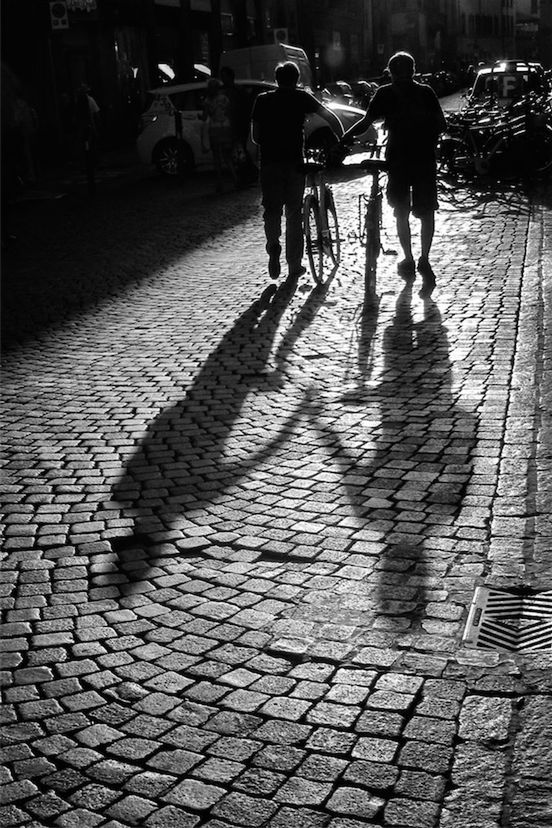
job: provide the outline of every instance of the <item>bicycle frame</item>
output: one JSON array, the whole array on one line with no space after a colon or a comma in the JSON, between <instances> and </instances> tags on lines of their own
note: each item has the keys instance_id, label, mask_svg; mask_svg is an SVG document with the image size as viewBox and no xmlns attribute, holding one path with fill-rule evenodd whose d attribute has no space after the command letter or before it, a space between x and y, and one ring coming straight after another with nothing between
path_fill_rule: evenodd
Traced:
<instances>
[{"instance_id":1,"label":"bicycle frame","mask_svg":"<svg viewBox=\"0 0 552 828\"><path fill-rule=\"evenodd\" d=\"M369 195L361 194L359 198L359 219L364 208L364 225L361 229L361 238L364 238L365 250L365 291L367 296L374 296L376 292L377 262L381 248L381 228L383 193L379 175L387 169L386 162L378 158L370 158L360 164L362 168L372 174L372 178Z\"/></svg>"}]
</instances>

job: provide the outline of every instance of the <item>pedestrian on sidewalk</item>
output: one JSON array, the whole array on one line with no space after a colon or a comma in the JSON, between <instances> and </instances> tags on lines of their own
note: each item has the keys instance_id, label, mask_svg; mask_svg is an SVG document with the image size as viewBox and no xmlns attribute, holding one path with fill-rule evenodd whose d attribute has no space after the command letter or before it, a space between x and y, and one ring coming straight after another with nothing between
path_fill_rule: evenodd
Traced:
<instances>
[{"instance_id":1,"label":"pedestrian on sidewalk","mask_svg":"<svg viewBox=\"0 0 552 828\"><path fill-rule=\"evenodd\" d=\"M326 120L337 137L342 136L343 130L339 119L310 93L296 88L299 77L299 69L295 63L289 61L279 65L274 73L278 89L258 95L254 105L252 115L252 139L260 148L260 179L264 212L263 216L266 239L266 250L269 256L268 271L272 280L280 276L281 232L282 214L285 209L285 221L286 259L290 276L294 277L306 272L302 265L303 247L302 207L305 183L305 175L303 170L304 124L306 115L316 113Z\"/></svg>"},{"instance_id":2,"label":"pedestrian on sidewalk","mask_svg":"<svg viewBox=\"0 0 552 828\"><path fill-rule=\"evenodd\" d=\"M75 120L75 129L78 153L83 155L88 191L89 195L94 195L96 190L95 172L99 159L100 115L100 109L96 101L92 96L89 86L83 83L79 88L76 95L74 116Z\"/></svg>"},{"instance_id":3,"label":"pedestrian on sidewalk","mask_svg":"<svg viewBox=\"0 0 552 828\"><path fill-rule=\"evenodd\" d=\"M231 67L223 66L220 70L220 77L222 84L222 90L228 99L230 104L229 113L232 132L232 159L236 174L237 187L241 189L255 183L258 177L258 170L248 152L247 144L251 112L250 100L244 88L235 83L235 72Z\"/></svg>"},{"instance_id":4,"label":"pedestrian on sidewalk","mask_svg":"<svg viewBox=\"0 0 552 828\"><path fill-rule=\"evenodd\" d=\"M340 141L346 145L352 142L354 136L363 132L376 120L384 119L384 127L387 131L386 159L388 164L387 199L394 211L398 236L404 255L398 266L398 272L406 280L414 279L416 271L416 264L414 260L409 217L411 212L421 223L421 254L417 263L417 269L423 278L423 294L429 295L435 284L435 278L429 259L434 234L435 212L438 207L437 186L436 151L440 134L446 129L446 121L437 96L431 87L414 81L415 60L408 52L398 52L391 57L387 66L392 82L378 88L370 102L365 116L348 130Z\"/></svg>"},{"instance_id":5,"label":"pedestrian on sidewalk","mask_svg":"<svg viewBox=\"0 0 552 828\"><path fill-rule=\"evenodd\" d=\"M238 183L232 157L233 141L230 100L224 92L221 81L217 78L210 78L207 85L207 92L202 117L206 124L202 132L202 148L204 152L212 151L216 178L216 192L223 192L223 172L225 167L229 171L234 185Z\"/></svg>"}]
</instances>

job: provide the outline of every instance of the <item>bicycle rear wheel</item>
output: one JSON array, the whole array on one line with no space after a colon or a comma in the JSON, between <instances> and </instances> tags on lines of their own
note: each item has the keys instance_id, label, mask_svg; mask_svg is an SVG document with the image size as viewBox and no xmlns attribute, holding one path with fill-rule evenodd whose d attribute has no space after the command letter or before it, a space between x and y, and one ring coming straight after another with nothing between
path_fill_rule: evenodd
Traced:
<instances>
[{"instance_id":1,"label":"bicycle rear wheel","mask_svg":"<svg viewBox=\"0 0 552 828\"><path fill-rule=\"evenodd\" d=\"M323 280L324 265L323 260L323 242L320 228L319 205L318 199L312 194L307 194L304 201L303 208L303 223L306 249L310 270L315 283L320 284Z\"/></svg>"},{"instance_id":2,"label":"bicycle rear wheel","mask_svg":"<svg viewBox=\"0 0 552 828\"><path fill-rule=\"evenodd\" d=\"M336 208L332 191L328 186L325 193L326 219L327 235L324 239L325 243L325 252L331 259L333 265L337 265L340 260L341 248L339 232L339 227Z\"/></svg>"}]
</instances>

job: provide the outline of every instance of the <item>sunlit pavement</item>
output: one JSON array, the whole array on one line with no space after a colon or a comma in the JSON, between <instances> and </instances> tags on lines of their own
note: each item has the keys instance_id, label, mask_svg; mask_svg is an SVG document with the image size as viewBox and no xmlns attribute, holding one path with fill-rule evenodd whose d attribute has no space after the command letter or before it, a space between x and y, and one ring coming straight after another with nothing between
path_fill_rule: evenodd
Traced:
<instances>
[{"instance_id":1,"label":"sunlit pavement","mask_svg":"<svg viewBox=\"0 0 552 828\"><path fill-rule=\"evenodd\" d=\"M438 285L430 298L420 299L421 279L406 285L397 275L393 221L387 210L376 301L364 295L364 267L357 201L369 182L348 167L333 182L342 228L342 262L331 281L316 289L306 275L293 285L282 280L269 300L258 191L184 197L177 187L142 181L108 194L21 205L14 218L19 241L4 256L4 530L3 787L2 825L321 828L356 828L367 825L424 828L533 828L552 824L549 749L552 733L550 651L469 647L463 637L475 587L552 589L551 209L543 186L528 194L516 186L498 194L443 192L432 259Z\"/></svg>"}]
</instances>

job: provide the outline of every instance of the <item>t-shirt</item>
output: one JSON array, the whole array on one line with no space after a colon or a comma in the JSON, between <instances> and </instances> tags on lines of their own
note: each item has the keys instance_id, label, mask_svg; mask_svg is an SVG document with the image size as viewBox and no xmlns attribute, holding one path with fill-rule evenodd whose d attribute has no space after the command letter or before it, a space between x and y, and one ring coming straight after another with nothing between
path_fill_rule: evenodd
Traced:
<instances>
[{"instance_id":1,"label":"t-shirt","mask_svg":"<svg viewBox=\"0 0 552 828\"><path fill-rule=\"evenodd\" d=\"M223 145L231 145L233 137L230 115L230 102L227 96L220 90L216 95L207 98L204 104L204 114L208 120L208 131L211 147Z\"/></svg>"},{"instance_id":2,"label":"t-shirt","mask_svg":"<svg viewBox=\"0 0 552 828\"><path fill-rule=\"evenodd\" d=\"M306 115L318 112L323 108L320 102L311 94L295 88L279 88L275 90L260 94L257 98L253 107L252 118L258 125L261 163L281 161L301 162L303 156L304 134L304 123Z\"/></svg>"},{"instance_id":3,"label":"t-shirt","mask_svg":"<svg viewBox=\"0 0 552 828\"><path fill-rule=\"evenodd\" d=\"M384 85L378 89L371 100L368 109L368 116L373 120L384 119L384 126L388 132L386 155L388 162L433 160L439 136L446 127L446 122L438 99L432 87L412 81Z\"/></svg>"},{"instance_id":4,"label":"t-shirt","mask_svg":"<svg viewBox=\"0 0 552 828\"><path fill-rule=\"evenodd\" d=\"M204 109L209 121L209 127L220 128L230 128L230 102L227 96L222 92L218 92L217 94L206 99L204 105Z\"/></svg>"}]
</instances>

